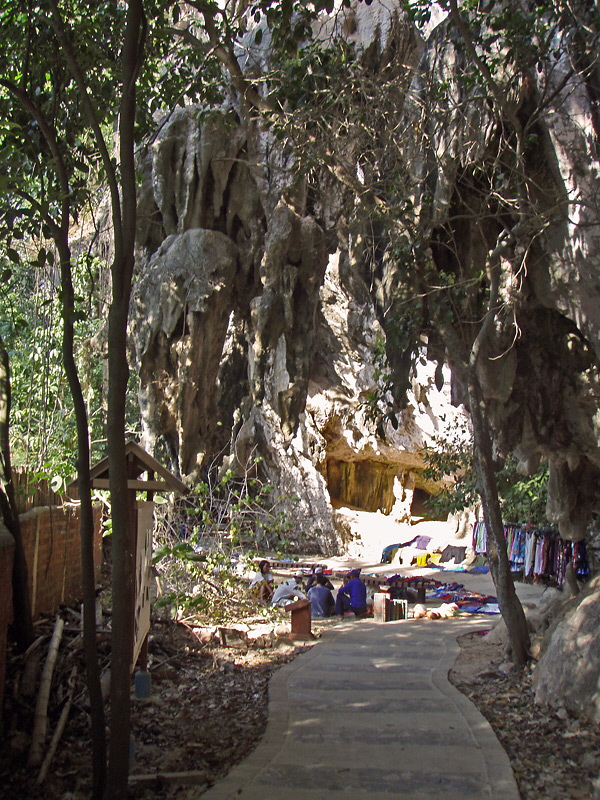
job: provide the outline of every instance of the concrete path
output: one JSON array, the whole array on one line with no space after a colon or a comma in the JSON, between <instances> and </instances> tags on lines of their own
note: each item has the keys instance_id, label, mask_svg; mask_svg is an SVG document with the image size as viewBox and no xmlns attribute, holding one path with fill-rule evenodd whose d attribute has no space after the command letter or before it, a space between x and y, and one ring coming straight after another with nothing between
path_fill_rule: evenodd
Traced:
<instances>
[{"instance_id":1,"label":"concrete path","mask_svg":"<svg viewBox=\"0 0 600 800\"><path fill-rule=\"evenodd\" d=\"M329 800L389 800L393 798L423 800L518 800L519 796L508 758L487 722L467 698L450 684L447 677L458 651L457 637L469 631L489 628L496 618L464 617L447 620L411 620L382 623L372 620L348 620L326 632L318 643L275 673L270 685L268 730L255 751L201 798L207 800L313 800L320 797Z\"/></svg>"}]
</instances>

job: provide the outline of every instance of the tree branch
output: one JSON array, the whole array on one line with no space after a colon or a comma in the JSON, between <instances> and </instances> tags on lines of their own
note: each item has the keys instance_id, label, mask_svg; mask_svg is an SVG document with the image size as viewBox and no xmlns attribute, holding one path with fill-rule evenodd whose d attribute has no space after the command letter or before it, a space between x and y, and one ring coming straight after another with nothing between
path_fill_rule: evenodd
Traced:
<instances>
[{"instance_id":1,"label":"tree branch","mask_svg":"<svg viewBox=\"0 0 600 800\"><path fill-rule=\"evenodd\" d=\"M519 237L525 230L525 221L520 221L509 231L504 231L500 234L495 248L488 256L487 262L490 279L490 295L488 303L488 308L481 326L471 348L469 359L469 366L472 370L478 361L483 345L489 334L496 315L499 294L500 276L500 258L507 248L516 243Z\"/></svg>"},{"instance_id":2,"label":"tree branch","mask_svg":"<svg viewBox=\"0 0 600 800\"><path fill-rule=\"evenodd\" d=\"M42 111L33 101L25 91L8 80L0 78L0 85L7 89L18 101L37 123L53 157L53 165L63 197L62 200L63 204L60 228L63 235L68 230L69 222L70 194L69 175L57 137L56 132ZM27 198L33 203L33 198Z\"/></svg>"},{"instance_id":3,"label":"tree branch","mask_svg":"<svg viewBox=\"0 0 600 800\"><path fill-rule=\"evenodd\" d=\"M121 235L121 204L115 164L109 153L89 91L88 86L74 51L58 6L56 0L49 0L51 11L49 21L59 40L65 59L78 87L82 103L96 142L105 170L111 196L115 233L115 249L122 246L120 239Z\"/></svg>"}]
</instances>

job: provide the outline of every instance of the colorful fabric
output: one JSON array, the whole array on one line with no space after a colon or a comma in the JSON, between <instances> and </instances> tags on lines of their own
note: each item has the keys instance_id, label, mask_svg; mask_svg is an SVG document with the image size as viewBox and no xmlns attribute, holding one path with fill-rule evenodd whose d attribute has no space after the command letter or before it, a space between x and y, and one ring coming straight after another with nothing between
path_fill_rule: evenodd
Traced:
<instances>
[{"instance_id":1,"label":"colorful fabric","mask_svg":"<svg viewBox=\"0 0 600 800\"><path fill-rule=\"evenodd\" d=\"M585 540L575 543L564 540L557 531L550 528L539 528L529 525L520 525L506 524L503 528L511 571L521 573L523 577L553 581L560 586L564 584L567 564L572 561L579 581L585 582L590 576ZM472 541L475 552L479 554L487 554L488 536L485 521L478 521L474 524Z\"/></svg>"}]
</instances>

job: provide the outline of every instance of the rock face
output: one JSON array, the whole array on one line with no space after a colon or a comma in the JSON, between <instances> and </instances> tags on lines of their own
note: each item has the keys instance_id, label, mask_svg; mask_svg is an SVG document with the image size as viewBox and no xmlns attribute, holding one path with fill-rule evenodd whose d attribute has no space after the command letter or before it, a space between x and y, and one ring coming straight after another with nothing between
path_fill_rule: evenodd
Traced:
<instances>
[{"instance_id":1,"label":"rock face","mask_svg":"<svg viewBox=\"0 0 600 800\"><path fill-rule=\"evenodd\" d=\"M215 459L239 472L253 470L257 458L294 521L296 535L303 535L303 547L338 551L334 506L347 505L370 511L380 510L396 519L409 518L415 490L425 493L434 488L420 477L423 465L422 448L444 425L463 413L451 406L448 391L435 388L435 365L420 362L414 370L410 403L392 424L375 419L379 393L385 394L376 373L382 360L384 336L366 286L344 247L332 248L330 230L281 196L274 205L272 187L254 178L250 163L248 138L198 126L194 108L177 112L145 157L146 183L142 203L148 225L141 232L141 270L135 287L131 329L140 376L140 396L145 444L150 450L161 446L175 470L193 482Z\"/></svg>"},{"instance_id":2,"label":"rock face","mask_svg":"<svg viewBox=\"0 0 600 800\"><path fill-rule=\"evenodd\" d=\"M453 413L447 383L440 391L440 371L425 363L406 368L406 351L387 342L387 362L383 358L390 314L407 305L397 291L403 279L388 240L374 237L369 256L346 187L325 170L310 181L296 178L293 145L281 146L266 127L244 118L234 104L202 124L194 108L180 109L164 124L143 158L144 185L140 202L139 269L132 314L132 335L140 376L140 397L146 446L163 448L174 468L193 482L215 461L238 471L253 469L259 456L261 474L276 484L298 531L312 546L334 551L338 545L333 507L342 504L406 519L417 494L431 490L422 479L422 446ZM525 470L546 456L552 465L548 507L565 538L581 539L600 500L600 430L598 360L600 353L600 227L595 199L599 185L595 65L569 73L573 44L582 31L557 31L552 63L518 76L511 108L536 136L539 144L524 160L543 225L515 271L515 254L501 262L500 298L512 312L499 314L479 367L479 377L499 451L517 451ZM336 17L348 39L363 55L372 76L397 68L399 90L394 96L395 129L406 131L401 160L410 179L410 205L402 206L407 226L419 226L425 237L421 252L467 283L481 272L487 256L484 243L499 236L483 206L457 226L461 204L473 199L473 177L486 168L500 131L488 104L470 98L468 85L459 79L465 69L465 44L445 20L423 42L387 3L360 4ZM444 83L457 91L442 124L433 112L431 87ZM387 370L404 371L408 402L402 409L385 386ZM452 374L452 401L461 403L465 392L457 372ZM468 266L460 276L456 264Z\"/></svg>"},{"instance_id":3,"label":"rock face","mask_svg":"<svg viewBox=\"0 0 600 800\"><path fill-rule=\"evenodd\" d=\"M514 319L498 316L486 358L480 361L480 377L499 449L516 451L526 470L543 454L550 460L548 512L565 539L579 540L584 536L590 520L599 507L598 358L600 354L600 274L597 269L600 243L600 219L595 201L599 184L597 87L599 66L595 62L581 72L573 71L571 57L576 41L586 48L573 21L573 28L555 31L551 56L532 73L517 75L515 103L519 121L535 139L536 150L522 159L536 195L536 209L546 222L532 246L530 256L520 261L522 272L516 272L507 259L502 266L500 297L512 304ZM469 193L469 175L474 166L486 163L485 148L493 142L495 122L484 106L470 105L466 114L460 101L435 135L434 148L446 154L435 174L434 225L443 227L451 204ZM424 74L442 79L462 61L455 34L444 24L434 32L423 57ZM465 264L481 242L475 226L468 224L459 233L457 261ZM581 6L581 22L586 19L585 5Z\"/></svg>"},{"instance_id":4,"label":"rock face","mask_svg":"<svg viewBox=\"0 0 600 800\"><path fill-rule=\"evenodd\" d=\"M600 641L597 622L600 611L600 581L597 576L580 596L569 602L564 612L555 622L547 637L546 646L534 673L534 687L536 702L556 708L565 707L576 715L582 715L600 722Z\"/></svg>"}]
</instances>

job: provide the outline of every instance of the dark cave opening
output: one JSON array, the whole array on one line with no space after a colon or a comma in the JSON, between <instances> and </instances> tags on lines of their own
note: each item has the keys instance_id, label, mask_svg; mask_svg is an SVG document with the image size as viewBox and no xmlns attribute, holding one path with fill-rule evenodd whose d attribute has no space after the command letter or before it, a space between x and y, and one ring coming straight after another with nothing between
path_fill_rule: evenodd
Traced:
<instances>
[{"instance_id":1,"label":"dark cave opening","mask_svg":"<svg viewBox=\"0 0 600 800\"><path fill-rule=\"evenodd\" d=\"M394 504L394 482L398 471L396 465L371 460L349 461L343 461L335 459L327 459L326 476L328 488L332 504L348 506L369 512L380 511L386 514L390 513Z\"/></svg>"}]
</instances>

